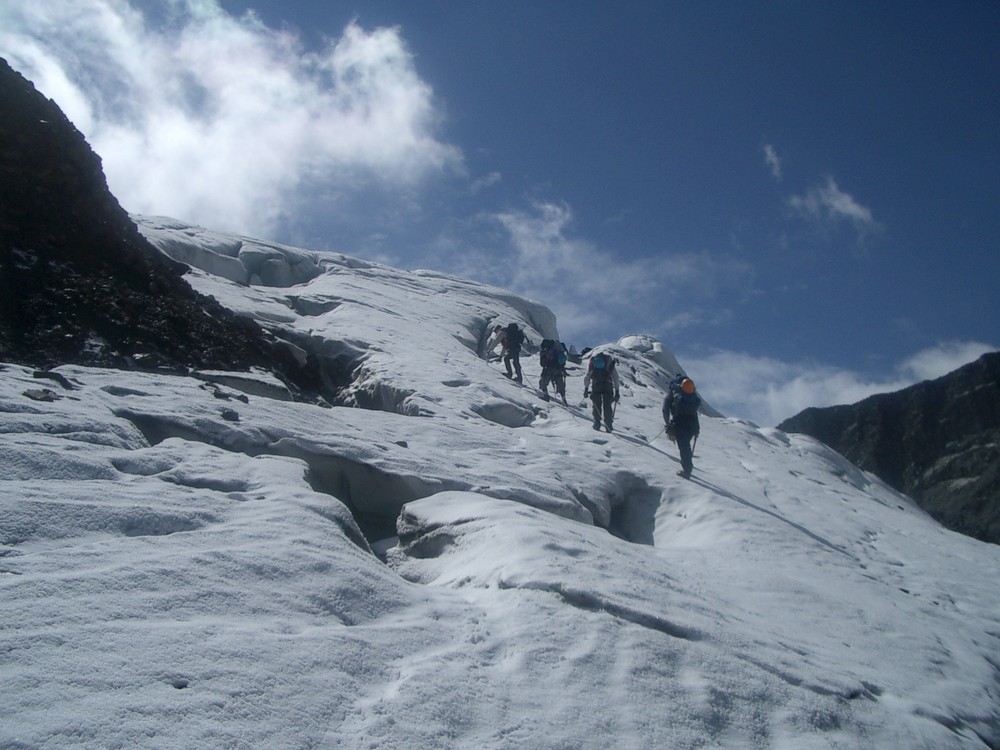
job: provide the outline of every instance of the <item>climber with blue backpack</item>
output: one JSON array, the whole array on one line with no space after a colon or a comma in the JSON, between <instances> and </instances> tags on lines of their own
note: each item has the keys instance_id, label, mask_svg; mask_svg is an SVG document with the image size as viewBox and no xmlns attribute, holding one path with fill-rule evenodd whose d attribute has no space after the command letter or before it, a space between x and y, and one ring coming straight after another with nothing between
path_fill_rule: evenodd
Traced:
<instances>
[{"instance_id":1,"label":"climber with blue backpack","mask_svg":"<svg viewBox=\"0 0 1000 750\"><path fill-rule=\"evenodd\" d=\"M542 393L541 398L549 402L548 386L550 383L554 386L564 405L568 405L565 394L566 376L565 366L568 358L568 352L564 343L554 339L544 339L541 343L539 354L539 363L542 369L539 386Z\"/></svg>"},{"instance_id":2,"label":"climber with blue backpack","mask_svg":"<svg viewBox=\"0 0 1000 750\"><path fill-rule=\"evenodd\" d=\"M594 423L593 428L600 431L602 412L606 429L609 433L613 431L614 407L620 400L620 382L616 367L616 360L609 354L605 352L599 352L591 355L584 381L584 398L590 396L592 403Z\"/></svg>"},{"instance_id":3,"label":"climber with blue backpack","mask_svg":"<svg viewBox=\"0 0 1000 750\"><path fill-rule=\"evenodd\" d=\"M696 444L700 429L698 413L702 401L696 392L694 381L683 375L678 375L670 385L664 400L662 410L666 433L671 440L677 443L681 462L681 470L676 473L683 478L689 478L693 470L693 450L692 439Z\"/></svg>"}]
</instances>

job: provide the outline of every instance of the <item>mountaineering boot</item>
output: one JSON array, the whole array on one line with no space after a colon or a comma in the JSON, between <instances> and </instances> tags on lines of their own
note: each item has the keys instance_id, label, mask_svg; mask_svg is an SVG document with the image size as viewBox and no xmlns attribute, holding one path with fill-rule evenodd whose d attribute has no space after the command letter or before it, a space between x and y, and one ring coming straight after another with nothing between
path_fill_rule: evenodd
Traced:
<instances>
[{"instance_id":1,"label":"mountaineering boot","mask_svg":"<svg viewBox=\"0 0 1000 750\"><path fill-rule=\"evenodd\" d=\"M677 475L685 479L689 479L690 477L690 472L687 472L683 470L678 470Z\"/></svg>"},{"instance_id":2,"label":"mountaineering boot","mask_svg":"<svg viewBox=\"0 0 1000 750\"><path fill-rule=\"evenodd\" d=\"M593 429L599 431L601 427L601 425L600 421L595 421L593 425Z\"/></svg>"},{"instance_id":3,"label":"mountaineering boot","mask_svg":"<svg viewBox=\"0 0 1000 750\"><path fill-rule=\"evenodd\" d=\"M547 391L542 391L540 397L542 400L547 402L550 401L550 397Z\"/></svg>"},{"instance_id":4,"label":"mountaineering boot","mask_svg":"<svg viewBox=\"0 0 1000 750\"><path fill-rule=\"evenodd\" d=\"M613 428L611 423L608 423L606 427L606 431L609 433L613 432Z\"/></svg>"}]
</instances>

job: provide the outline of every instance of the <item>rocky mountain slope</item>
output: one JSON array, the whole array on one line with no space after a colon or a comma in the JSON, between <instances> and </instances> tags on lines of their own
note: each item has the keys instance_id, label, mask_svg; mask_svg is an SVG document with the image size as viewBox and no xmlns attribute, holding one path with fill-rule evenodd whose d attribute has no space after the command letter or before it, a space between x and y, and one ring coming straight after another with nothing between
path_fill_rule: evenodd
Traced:
<instances>
[{"instance_id":1,"label":"rocky mountain slope","mask_svg":"<svg viewBox=\"0 0 1000 750\"><path fill-rule=\"evenodd\" d=\"M945 526L983 540L1000 544L1000 352L991 353L943 377L918 384L895 393L876 395L853 405L808 409L778 425L781 430L811 435L914 499Z\"/></svg>"},{"instance_id":2,"label":"rocky mountain slope","mask_svg":"<svg viewBox=\"0 0 1000 750\"><path fill-rule=\"evenodd\" d=\"M190 368L267 369L306 390L316 387L306 362L296 362L290 351L253 322L235 315L210 298L195 293L182 277L188 267L171 260L148 244L107 187L100 160L54 102L45 98L4 60L0 60L0 235L0 359L45 367L68 362L139 369L164 368L178 372Z\"/></svg>"}]
</instances>

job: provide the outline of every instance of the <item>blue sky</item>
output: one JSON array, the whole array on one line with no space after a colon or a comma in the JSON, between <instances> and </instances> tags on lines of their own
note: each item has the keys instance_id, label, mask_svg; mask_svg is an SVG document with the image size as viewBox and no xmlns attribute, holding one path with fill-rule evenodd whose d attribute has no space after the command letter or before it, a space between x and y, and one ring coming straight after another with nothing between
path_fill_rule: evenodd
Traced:
<instances>
[{"instance_id":1,"label":"blue sky","mask_svg":"<svg viewBox=\"0 0 1000 750\"><path fill-rule=\"evenodd\" d=\"M408 268L434 268L496 284L546 303L557 313L563 337L580 348L641 331L663 340L721 411L771 425L807 406L849 402L943 373L1000 346L1000 210L1000 3L848 2L340 2L332 0L126 2L122 0L0 0L0 54L63 107L104 160L110 186L125 207L316 249L331 249Z\"/></svg>"}]
</instances>

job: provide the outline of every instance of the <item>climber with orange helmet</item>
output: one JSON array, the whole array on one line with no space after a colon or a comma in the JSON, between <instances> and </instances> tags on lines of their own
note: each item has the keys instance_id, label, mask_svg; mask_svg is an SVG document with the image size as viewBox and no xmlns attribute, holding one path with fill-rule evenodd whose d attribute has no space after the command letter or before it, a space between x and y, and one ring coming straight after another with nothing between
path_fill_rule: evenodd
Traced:
<instances>
[{"instance_id":1,"label":"climber with orange helmet","mask_svg":"<svg viewBox=\"0 0 1000 750\"><path fill-rule=\"evenodd\" d=\"M671 383L664 401L662 409L666 432L670 439L676 442L680 453L681 468L678 475L689 479L693 469L693 453L692 440L696 440L700 432L700 425L698 415L701 400L696 391L694 382L689 378L680 374Z\"/></svg>"}]
</instances>

